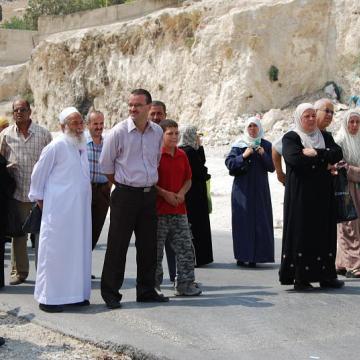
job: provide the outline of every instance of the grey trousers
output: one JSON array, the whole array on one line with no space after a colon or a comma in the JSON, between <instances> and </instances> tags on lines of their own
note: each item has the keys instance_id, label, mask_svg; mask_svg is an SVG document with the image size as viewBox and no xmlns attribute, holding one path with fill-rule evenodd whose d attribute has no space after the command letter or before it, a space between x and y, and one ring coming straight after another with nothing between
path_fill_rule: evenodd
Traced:
<instances>
[{"instance_id":1,"label":"grey trousers","mask_svg":"<svg viewBox=\"0 0 360 360\"><path fill-rule=\"evenodd\" d=\"M192 245L191 234L187 218L187 215L176 214L176 215L158 215L157 238L157 267L155 275L155 284L157 287L161 285L163 278L162 260L163 260L165 241L169 241L170 245L175 253L177 272L177 284L194 282L195 278L194 271L194 255Z\"/></svg>"}]
</instances>

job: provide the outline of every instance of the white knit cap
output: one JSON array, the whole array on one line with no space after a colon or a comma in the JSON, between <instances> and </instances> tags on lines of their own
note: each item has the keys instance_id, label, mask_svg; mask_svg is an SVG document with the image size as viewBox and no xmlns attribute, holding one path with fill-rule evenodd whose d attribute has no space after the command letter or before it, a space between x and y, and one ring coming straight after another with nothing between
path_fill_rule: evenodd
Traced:
<instances>
[{"instance_id":1,"label":"white knit cap","mask_svg":"<svg viewBox=\"0 0 360 360\"><path fill-rule=\"evenodd\" d=\"M64 124L67 117L72 114L76 113L80 114L80 112L74 107L68 107L61 111L61 113L59 115L59 121L62 126Z\"/></svg>"}]
</instances>

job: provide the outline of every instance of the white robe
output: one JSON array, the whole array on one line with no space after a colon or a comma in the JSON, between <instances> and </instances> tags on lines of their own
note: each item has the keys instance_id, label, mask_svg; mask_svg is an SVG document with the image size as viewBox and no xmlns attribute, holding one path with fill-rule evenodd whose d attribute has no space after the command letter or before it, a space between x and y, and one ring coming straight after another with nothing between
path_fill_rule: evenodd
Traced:
<instances>
[{"instance_id":1,"label":"white robe","mask_svg":"<svg viewBox=\"0 0 360 360\"><path fill-rule=\"evenodd\" d=\"M81 302L90 298L91 284L91 191L89 167L86 146L80 151L65 135L61 135L44 148L38 161L33 170L29 197L30 201L43 200L43 210L39 242L37 271L34 297L40 303L51 305L67 304Z\"/></svg>"}]
</instances>

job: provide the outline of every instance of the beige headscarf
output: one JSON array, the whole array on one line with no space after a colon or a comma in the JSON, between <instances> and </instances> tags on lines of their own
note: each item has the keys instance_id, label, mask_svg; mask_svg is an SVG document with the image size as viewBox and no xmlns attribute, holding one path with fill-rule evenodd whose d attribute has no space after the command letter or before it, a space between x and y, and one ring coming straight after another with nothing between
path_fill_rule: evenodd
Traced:
<instances>
[{"instance_id":1,"label":"beige headscarf","mask_svg":"<svg viewBox=\"0 0 360 360\"><path fill-rule=\"evenodd\" d=\"M342 120L340 128L336 136L335 140L341 147L343 151L343 157L346 162L351 165L356 166L360 166L360 131L355 135L350 134L348 130L348 124L351 116L358 116L360 119L360 109L353 109L346 112Z\"/></svg>"},{"instance_id":2,"label":"beige headscarf","mask_svg":"<svg viewBox=\"0 0 360 360\"><path fill-rule=\"evenodd\" d=\"M305 111L311 109L315 110L313 105L309 103L303 103L298 105L294 113L295 126L294 131L300 136L302 144L305 148L309 148L324 149L325 147L325 142L321 131L317 128L312 132L305 132L302 125L301 121L301 117Z\"/></svg>"},{"instance_id":3,"label":"beige headscarf","mask_svg":"<svg viewBox=\"0 0 360 360\"><path fill-rule=\"evenodd\" d=\"M180 138L179 141L178 146L181 147L189 146L196 150L200 149L199 148L199 145L197 139L197 134L198 130L196 126L190 125L182 125L179 130L180 134Z\"/></svg>"}]
</instances>

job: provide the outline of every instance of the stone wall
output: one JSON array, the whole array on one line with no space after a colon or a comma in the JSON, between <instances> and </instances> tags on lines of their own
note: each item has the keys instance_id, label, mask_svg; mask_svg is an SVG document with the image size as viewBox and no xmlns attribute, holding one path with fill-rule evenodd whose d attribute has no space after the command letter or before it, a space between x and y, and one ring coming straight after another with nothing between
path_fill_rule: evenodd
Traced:
<instances>
[{"instance_id":1,"label":"stone wall","mask_svg":"<svg viewBox=\"0 0 360 360\"><path fill-rule=\"evenodd\" d=\"M143 16L157 10L170 6L174 6L182 2L179 0L137 0L136 2L113 6L75 13L64 16L48 16L40 17L38 21L38 29L41 39L50 34L73 30L109 24L132 19Z\"/></svg>"},{"instance_id":2,"label":"stone wall","mask_svg":"<svg viewBox=\"0 0 360 360\"><path fill-rule=\"evenodd\" d=\"M8 29L0 29L0 66L4 66L18 64L26 62L30 59L31 52L37 42L37 32L35 31L12 30Z\"/></svg>"}]
</instances>

